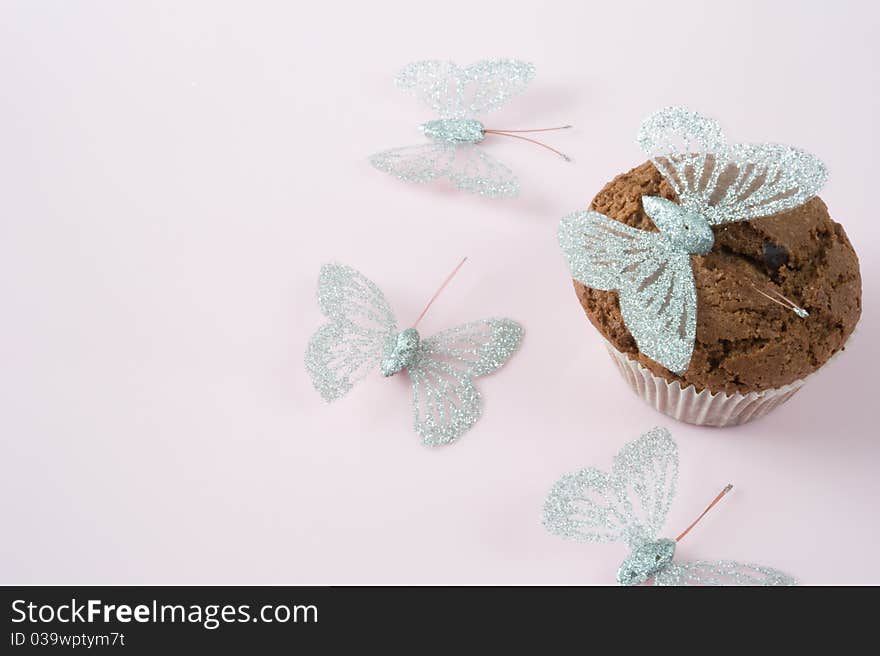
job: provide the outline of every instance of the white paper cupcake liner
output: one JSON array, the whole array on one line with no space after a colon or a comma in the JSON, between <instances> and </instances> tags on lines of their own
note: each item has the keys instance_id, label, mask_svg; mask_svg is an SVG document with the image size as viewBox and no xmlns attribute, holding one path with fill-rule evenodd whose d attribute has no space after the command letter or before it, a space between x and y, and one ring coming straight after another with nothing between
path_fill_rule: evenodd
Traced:
<instances>
[{"instance_id":1,"label":"white paper cupcake liner","mask_svg":"<svg viewBox=\"0 0 880 656\"><path fill-rule=\"evenodd\" d=\"M671 382L655 375L649 370L619 351L610 344L605 345L622 375L634 392L657 410L680 421L698 425L722 427L742 424L763 416L793 396L804 383L806 379L800 379L779 388L741 394L712 393L707 389L697 392L693 385L683 388L678 381Z\"/></svg>"}]
</instances>

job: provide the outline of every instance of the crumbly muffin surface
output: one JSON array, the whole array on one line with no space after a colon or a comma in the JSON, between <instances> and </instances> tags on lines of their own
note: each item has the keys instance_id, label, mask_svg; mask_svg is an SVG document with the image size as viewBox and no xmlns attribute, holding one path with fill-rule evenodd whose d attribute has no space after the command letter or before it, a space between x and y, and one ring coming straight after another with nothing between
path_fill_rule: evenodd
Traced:
<instances>
[{"instance_id":1,"label":"crumbly muffin surface","mask_svg":"<svg viewBox=\"0 0 880 656\"><path fill-rule=\"evenodd\" d=\"M861 314L861 282L858 259L841 225L832 220L824 202L818 197L793 210L764 218L713 227L716 245L706 256L691 256L698 297L696 343L688 370L679 377L640 353L621 316L617 293L590 289L575 281L575 290L592 324L619 350L636 359L656 375L713 392L742 393L779 387L810 375L843 348ZM590 208L635 228L657 231L641 207L641 195L654 195L677 201L675 193L652 163L647 162L609 182L594 199ZM805 319L763 297L754 287L779 292L810 312Z\"/></svg>"}]
</instances>

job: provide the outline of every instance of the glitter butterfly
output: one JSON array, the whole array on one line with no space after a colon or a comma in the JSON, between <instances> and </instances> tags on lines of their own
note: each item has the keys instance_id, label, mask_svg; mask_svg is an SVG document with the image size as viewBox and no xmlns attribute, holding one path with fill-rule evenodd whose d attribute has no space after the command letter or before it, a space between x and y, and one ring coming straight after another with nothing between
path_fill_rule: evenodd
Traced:
<instances>
[{"instance_id":1,"label":"glitter butterfly","mask_svg":"<svg viewBox=\"0 0 880 656\"><path fill-rule=\"evenodd\" d=\"M376 285L356 270L342 264L326 264L321 268L318 289L318 301L322 312L329 320L310 338L305 355L306 367L316 389L327 402L334 401L344 395L369 372L377 370L386 378L406 369L412 382L415 429L426 445L437 446L455 441L480 418L482 405L481 397L474 383L475 378L491 373L504 365L518 348L523 330L517 322L503 318L492 318L461 325L422 340L414 326L398 332L396 319L385 297ZM432 303L433 298L416 322L420 320Z\"/></svg>"},{"instance_id":2,"label":"glitter butterfly","mask_svg":"<svg viewBox=\"0 0 880 656\"><path fill-rule=\"evenodd\" d=\"M687 371L696 337L697 297L690 256L707 254L714 246L713 226L763 217L795 208L816 195L827 178L826 168L817 158L805 152L781 144L728 145L716 121L679 107L660 110L643 121L637 141L676 193L679 203L655 196L642 196L642 206L660 232L638 230L593 211L579 211L562 219L559 229L559 241L575 279L590 288L618 292L622 318L642 353L678 375Z\"/></svg>"},{"instance_id":3,"label":"glitter butterfly","mask_svg":"<svg viewBox=\"0 0 880 656\"><path fill-rule=\"evenodd\" d=\"M466 68L461 68L448 61L421 61L410 64L399 73L395 80L397 87L419 96L441 117L421 124L420 129L431 141L424 144L394 149L373 155L370 162L378 169L390 173L405 181L423 183L446 177L459 189L491 197L513 197L519 192L519 183L510 169L493 158L477 145L489 134L513 137L540 145L569 160L566 155L540 142L510 133L515 132L537 132L564 129L572 126L534 130L489 130L473 117L497 109L513 96L522 92L535 75L533 64L510 59L492 59L478 62Z\"/></svg>"},{"instance_id":4,"label":"glitter butterfly","mask_svg":"<svg viewBox=\"0 0 880 656\"><path fill-rule=\"evenodd\" d=\"M568 539L589 542L626 542L631 551L618 570L617 581L623 585L636 585L653 578L653 585L795 585L795 580L786 574L768 567L731 561L705 561L679 562L673 560L676 545L733 486L727 486L692 524L675 539L657 538L675 495L679 463L677 446L666 429L655 428L623 447L614 459L611 475L591 467L564 476L556 483L545 501L543 523L550 532Z\"/></svg>"}]
</instances>

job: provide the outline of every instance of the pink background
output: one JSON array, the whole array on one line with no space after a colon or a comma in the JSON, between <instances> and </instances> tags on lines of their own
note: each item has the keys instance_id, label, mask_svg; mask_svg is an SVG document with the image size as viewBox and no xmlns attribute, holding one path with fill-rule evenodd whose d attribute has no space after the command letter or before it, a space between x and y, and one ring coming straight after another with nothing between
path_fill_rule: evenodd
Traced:
<instances>
[{"instance_id":1,"label":"pink background","mask_svg":"<svg viewBox=\"0 0 880 656\"><path fill-rule=\"evenodd\" d=\"M877 10L862 2L713 3L691 2L518 3L442 1L419 9L412 3L217 3L3 2L0 6L0 517L0 581L8 583L611 583L626 549L565 542L546 533L540 522L542 500L560 474L590 464L607 469L618 447L656 424L670 426L681 450L680 492L666 524L675 536L728 481L736 489L679 547L683 558L730 558L776 566L807 583L880 583L875 392L878 234L874 171L878 148ZM575 299L555 235L558 218L585 205L607 180L644 160L633 139L643 116L667 104L684 104L718 118L732 140L771 140L803 147L826 161L831 177L822 194L861 256L865 311L854 345L783 408L746 427L718 431L682 425L655 413L626 389ZM406 325L462 254L471 259L423 322L423 334L492 314L518 319L527 329L522 350L502 372L479 382L485 399L484 419L458 443L435 451L422 446L412 430L407 379L373 377L331 407L314 392L301 362L307 338L322 322L314 297L318 268L327 260L347 262L376 281ZM574 123L577 129L546 136L575 159L570 165L531 145L495 137L485 147L519 174L523 191L516 201L492 201L438 187L409 186L370 168L368 154L422 140L415 126L432 115L392 85L394 72L413 59L450 58L463 65L494 55L534 61L539 74L526 93L487 120L489 127L522 128Z\"/></svg>"}]
</instances>

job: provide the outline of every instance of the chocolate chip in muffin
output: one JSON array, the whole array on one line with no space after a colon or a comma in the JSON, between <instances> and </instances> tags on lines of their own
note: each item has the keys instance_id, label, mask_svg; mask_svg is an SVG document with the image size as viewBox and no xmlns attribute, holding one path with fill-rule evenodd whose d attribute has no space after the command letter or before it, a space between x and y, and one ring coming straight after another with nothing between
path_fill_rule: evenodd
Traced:
<instances>
[{"instance_id":1,"label":"chocolate chip in muffin","mask_svg":"<svg viewBox=\"0 0 880 656\"><path fill-rule=\"evenodd\" d=\"M778 245L768 241L763 244L762 255L763 261L770 270L775 271L789 262L789 256L787 249L783 246Z\"/></svg>"}]
</instances>

